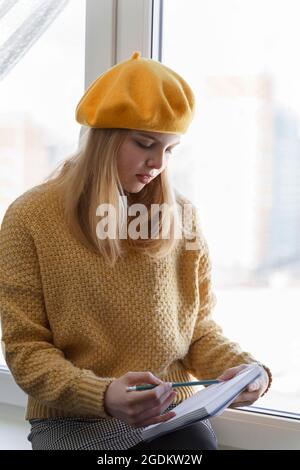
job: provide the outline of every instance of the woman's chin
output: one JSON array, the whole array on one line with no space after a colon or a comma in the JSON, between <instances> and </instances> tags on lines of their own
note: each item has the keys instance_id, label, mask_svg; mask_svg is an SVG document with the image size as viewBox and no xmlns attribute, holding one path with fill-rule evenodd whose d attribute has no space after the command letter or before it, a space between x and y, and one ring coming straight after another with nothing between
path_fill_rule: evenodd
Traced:
<instances>
[{"instance_id":1,"label":"woman's chin","mask_svg":"<svg viewBox=\"0 0 300 470\"><path fill-rule=\"evenodd\" d=\"M136 194L140 192L145 186L144 184L137 184L139 185L134 185L130 188L125 188L125 191L128 193Z\"/></svg>"}]
</instances>

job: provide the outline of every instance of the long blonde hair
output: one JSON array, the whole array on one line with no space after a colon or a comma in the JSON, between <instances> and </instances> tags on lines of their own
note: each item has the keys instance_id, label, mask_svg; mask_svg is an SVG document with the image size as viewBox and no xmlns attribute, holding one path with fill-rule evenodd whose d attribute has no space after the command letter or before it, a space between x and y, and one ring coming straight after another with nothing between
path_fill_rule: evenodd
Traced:
<instances>
[{"instance_id":1,"label":"long blonde hair","mask_svg":"<svg viewBox=\"0 0 300 470\"><path fill-rule=\"evenodd\" d=\"M62 163L45 180L54 182L62 191L65 218L73 235L85 246L94 252L103 255L104 259L112 266L123 253L125 248L141 252L152 258L160 258L167 255L177 246L179 238L174 235L182 232L182 225L177 205L175 193L170 183L166 170L148 184L138 193L127 193L123 190L118 176L117 161L119 150L126 137L130 131L126 129L106 129L88 128L86 132L81 136L78 150ZM147 224L151 223L150 205L155 204L166 204L171 209L169 213L169 232L167 238L143 238L133 239L128 236L125 240L118 238L99 239L96 229L97 223L97 207L101 204L111 204L116 210L117 234L121 229L119 225L128 227L130 219L127 213L124 196L127 197L128 205L139 203L143 204L147 207L148 217ZM161 236L164 217L160 212L159 217L159 234Z\"/></svg>"}]
</instances>

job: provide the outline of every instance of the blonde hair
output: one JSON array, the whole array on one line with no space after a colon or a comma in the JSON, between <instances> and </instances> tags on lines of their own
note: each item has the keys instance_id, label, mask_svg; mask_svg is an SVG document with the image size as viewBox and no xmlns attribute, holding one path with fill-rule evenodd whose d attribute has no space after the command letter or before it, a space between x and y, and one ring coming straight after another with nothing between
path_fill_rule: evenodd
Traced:
<instances>
[{"instance_id":1,"label":"blonde hair","mask_svg":"<svg viewBox=\"0 0 300 470\"><path fill-rule=\"evenodd\" d=\"M112 266L123 253L125 248L134 250L145 254L152 258L161 258L171 252L178 243L178 237L174 235L182 232L182 226L178 211L175 194L165 170L138 193L127 193L123 190L118 176L117 161L119 150L126 137L130 131L126 129L107 129L90 128L81 136L78 150L56 168L45 181L53 181L61 191L64 208L64 215L72 234L85 246L94 252L103 255L104 259ZM110 204L115 208L117 228L116 233L120 233L120 225L127 228L130 220L124 200L126 195L129 204L140 203L146 205L148 215L147 224L151 223L150 208L152 204L166 204L171 209L169 213L169 232L167 238L161 238L133 239L128 236L126 239L114 238L98 239L96 228L97 224L97 207L101 204ZM161 235L165 216L159 212L159 235Z\"/></svg>"}]
</instances>

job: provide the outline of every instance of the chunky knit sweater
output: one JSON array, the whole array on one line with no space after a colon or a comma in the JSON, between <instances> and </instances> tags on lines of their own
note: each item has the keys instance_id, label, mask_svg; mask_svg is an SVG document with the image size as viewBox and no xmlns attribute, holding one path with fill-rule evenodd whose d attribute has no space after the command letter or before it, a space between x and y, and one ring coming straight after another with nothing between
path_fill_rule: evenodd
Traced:
<instances>
[{"instance_id":1,"label":"chunky knit sweater","mask_svg":"<svg viewBox=\"0 0 300 470\"><path fill-rule=\"evenodd\" d=\"M256 362L250 354L241 350L239 346L223 336L221 328L212 320L212 311L215 299L211 289L210 262L206 243L199 230L200 245L198 250L186 250L183 239L168 256L155 260L131 250L118 260L114 268L109 267L100 255L93 253L73 237L64 219L62 205L55 186L49 182L35 187L18 197L7 209L0 231L0 304L3 348L7 364L16 382L28 396L25 419L57 417L101 417L112 419L106 412L104 400L105 392L110 382L130 371L150 371L163 380L175 382L215 378L227 368L238 364ZM197 392L193 387L178 388L177 403ZM178 203L184 203L180 195Z\"/></svg>"}]
</instances>

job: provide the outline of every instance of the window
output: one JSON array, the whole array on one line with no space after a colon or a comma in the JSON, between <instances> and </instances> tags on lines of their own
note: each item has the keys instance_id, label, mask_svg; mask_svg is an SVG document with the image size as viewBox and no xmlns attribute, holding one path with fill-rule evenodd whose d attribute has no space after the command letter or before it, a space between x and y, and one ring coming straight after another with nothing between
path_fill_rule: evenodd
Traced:
<instances>
[{"instance_id":1,"label":"window","mask_svg":"<svg viewBox=\"0 0 300 470\"><path fill-rule=\"evenodd\" d=\"M234 306L237 297L229 294L237 290L236 274L230 273L227 262L219 262L224 252L216 233L221 225L227 250L232 242L232 234L228 234L228 220L235 219L234 214L230 217L227 209L226 224L222 223L222 212L229 202L237 205L236 191L230 192L233 179L224 187L224 182L232 172L225 165L233 156L232 151L240 145L239 155L243 158L232 165L235 173L241 175L247 152L253 152L253 148L261 138L255 131L255 120L251 114L251 95L240 100L241 116L250 115L245 125L240 124L238 103L221 96L205 92L206 77L204 59L211 65L206 76L212 76L222 64L231 63L232 67L239 64L237 53L239 44L245 57L239 60L245 69L262 51L259 46L256 52L249 47L245 51L245 21L237 26L236 11L248 19L254 16L249 25L251 31L247 34L253 44L259 40L257 22L274 27L275 15L272 10L284 4L282 0L274 6L270 1L261 0L259 10L257 1L189 0L115 0L87 0L86 5L85 87L100 73L117 62L128 59L133 51L140 50L143 57L151 57L178 68L196 91L198 104L197 121L192 125L173 158L173 176L177 187L199 206L203 226L211 251L216 279L218 302L216 313L217 318L231 336L269 365L274 373L274 388L266 397L277 401L264 406L277 407L282 397L287 410L291 394L287 397L284 385L279 389L281 379L290 378L280 372L276 364L285 366L285 358L280 362L269 346L276 337L270 322L270 316L266 317L268 347L264 347L265 337L253 338L247 334L249 323ZM223 415L213 419L220 446L254 449L299 449L299 420L258 414L242 410L226 410ZM71 110L83 90L84 7L81 0L69 4L49 29L49 33L58 21L64 20L64 31L60 31L60 48L58 53L67 56L63 49L68 42L75 41L77 66L71 58L64 69L66 80L78 80L78 91L70 99L65 109ZM278 21L278 32L282 32L273 44L273 58L287 44L285 36L295 34L295 40L288 43L288 49L282 52L278 69L285 69L285 60L296 51L297 29L292 27L296 18L296 2L286 0L284 13ZM26 396L16 385L8 370L3 371L0 364L0 404L26 406ZM292 306L285 307L284 314L289 313L291 324L282 326L283 337L292 330L296 332L295 309L300 305L296 290ZM291 110L297 103L297 71L286 68L286 73L290 86L285 88L285 92L293 94L293 101L288 102ZM76 147L79 129L71 115L70 120L74 125L74 139L70 137L70 149ZM261 334L262 326L257 323L256 313L251 311L255 336ZM299 357L298 342L292 349L295 353L286 362L291 368L291 361ZM217 161L213 159L220 140L220 152L226 159ZM230 33L235 35L230 45L224 41ZM272 285L282 285L281 273ZM69 151L63 151L55 159L63 159ZM289 31L282 30L283 23L292 25ZM293 376L289 385L296 384L297 378ZM59 134L66 138L66 133L59 127ZM191 166L197 175L191 180ZM230 287L224 286L224 279L230 280ZM64 107L64 96L57 95ZM35 74L40 70L36 62L34 66ZM295 412L296 404L291 401L291 409ZM23 192L21 188L9 200ZM258 292L257 286L252 290L246 285L250 292ZM283 354L289 354L279 342ZM267 314L261 309L261 319ZM232 133L240 139L233 141ZM222 124L226 126L222 137ZM243 311L247 302L243 298ZM30 0L18 3L27 5ZM42 85L36 80L37 89ZM53 5L61 0L52 0ZM64 14L68 11L68 22ZM184 32L178 38L178 31ZM236 212L240 219L242 212ZM242 324L244 331L237 327ZM2 165L0 173L0 181L2 177ZM222 53L217 56L218 48ZM254 165L250 159L250 168ZM164 38L162 42L162 25ZM246 231L249 237L252 232ZM222 201L226 195L226 203Z\"/></svg>"},{"instance_id":2,"label":"window","mask_svg":"<svg viewBox=\"0 0 300 470\"><path fill-rule=\"evenodd\" d=\"M300 70L296 60L300 35L297 21L300 11L299 2L291 0L272 1L268 0L189 0L163 0L163 17L162 61L185 77L195 91L197 103L196 118L184 139L177 156L170 162L174 184L198 206L203 229L209 245L213 264L214 282L218 302L215 311L215 317L227 336L240 343L242 347L270 367L275 377L271 392L255 403L260 407L292 412L300 414L300 344L299 336L300 280L300 190L300 97L299 90Z\"/></svg>"},{"instance_id":3,"label":"window","mask_svg":"<svg viewBox=\"0 0 300 470\"><path fill-rule=\"evenodd\" d=\"M77 148L80 126L75 120L75 107L84 90L85 65L85 0L81 0L74 2L48 2L51 8L56 4L62 4L57 15L19 61L4 78L0 90L0 99L1 105L0 122L0 223L9 204L26 190L42 182L59 162L63 160ZM18 21L21 29L25 27L27 21L35 17L36 11L41 10L41 2L29 0L25 2L9 2L15 4L0 20L1 26L3 22L7 28ZM8 44L5 37L2 31L1 38L2 44ZM0 364L4 365L4 358L0 349ZM40 23L35 28L41 28ZM12 27L12 33L17 29Z\"/></svg>"}]
</instances>

